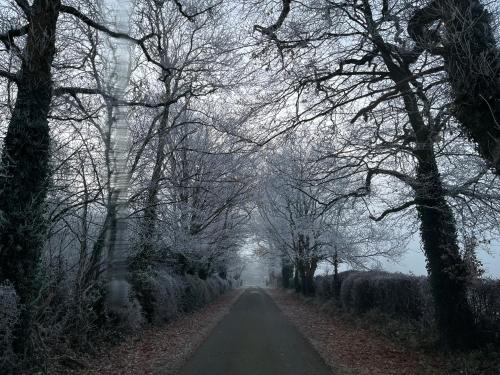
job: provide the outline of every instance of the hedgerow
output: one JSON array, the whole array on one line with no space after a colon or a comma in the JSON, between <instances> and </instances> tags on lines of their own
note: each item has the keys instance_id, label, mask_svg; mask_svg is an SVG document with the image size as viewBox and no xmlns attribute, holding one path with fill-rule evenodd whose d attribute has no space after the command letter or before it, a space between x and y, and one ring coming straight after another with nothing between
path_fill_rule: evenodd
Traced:
<instances>
[{"instance_id":1,"label":"hedgerow","mask_svg":"<svg viewBox=\"0 0 500 375\"><path fill-rule=\"evenodd\" d=\"M337 280L338 296L335 292L335 281L332 275L315 277L316 295L322 300L332 301L344 311L355 314L379 313L393 319L402 320L427 328L435 327L431 290L427 278L407 275L399 273L391 273L379 271L346 271L338 274ZM482 338L489 341L499 341L500 323L500 280L477 279L468 287L468 296L473 312L476 323L482 333Z\"/></svg>"}]
</instances>

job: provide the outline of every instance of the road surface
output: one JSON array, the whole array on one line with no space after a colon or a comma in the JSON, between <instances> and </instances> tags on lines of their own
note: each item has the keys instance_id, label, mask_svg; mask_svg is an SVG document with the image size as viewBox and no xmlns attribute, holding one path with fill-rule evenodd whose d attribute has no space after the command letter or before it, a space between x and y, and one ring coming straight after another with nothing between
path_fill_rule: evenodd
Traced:
<instances>
[{"instance_id":1,"label":"road surface","mask_svg":"<svg viewBox=\"0 0 500 375\"><path fill-rule=\"evenodd\" d=\"M180 372L180 375L331 375L330 371L319 355L282 313L267 294L262 289L252 288L245 291L235 303L230 311L216 327Z\"/></svg>"}]
</instances>

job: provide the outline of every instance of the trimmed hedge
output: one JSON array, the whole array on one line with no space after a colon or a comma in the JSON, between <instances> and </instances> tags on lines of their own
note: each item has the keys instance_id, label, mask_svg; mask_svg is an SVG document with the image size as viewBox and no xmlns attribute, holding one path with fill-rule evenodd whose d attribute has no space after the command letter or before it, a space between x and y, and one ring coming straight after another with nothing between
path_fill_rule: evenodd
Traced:
<instances>
[{"instance_id":1,"label":"trimmed hedge","mask_svg":"<svg viewBox=\"0 0 500 375\"><path fill-rule=\"evenodd\" d=\"M149 289L149 294L150 302L151 316L149 317L152 323L157 324L171 320L178 316L180 311L182 310L181 301L184 285L183 281L177 276L175 276L165 271L159 271L149 275L148 275L146 284Z\"/></svg>"},{"instance_id":2,"label":"trimmed hedge","mask_svg":"<svg viewBox=\"0 0 500 375\"><path fill-rule=\"evenodd\" d=\"M338 274L339 296L335 296L334 279L332 275L315 277L315 284L318 297L323 300L334 300L343 310L357 314L364 314L372 311L381 313L395 319L410 321L429 327L434 325L433 302L430 288L427 277L418 277L397 273L392 273L377 271L347 271ZM499 340L500 326L500 281L486 279L477 281L469 287L468 296L477 324L487 339Z\"/></svg>"},{"instance_id":3,"label":"trimmed hedge","mask_svg":"<svg viewBox=\"0 0 500 375\"><path fill-rule=\"evenodd\" d=\"M227 291L232 287L231 281L223 279L218 276L212 276L205 280L193 275L188 275L183 276L164 270L159 270L141 274L136 276L135 283L136 292L143 306L146 317L149 321L155 324L160 324L171 320L184 312L190 312L200 308L209 303Z\"/></svg>"},{"instance_id":4,"label":"trimmed hedge","mask_svg":"<svg viewBox=\"0 0 500 375\"><path fill-rule=\"evenodd\" d=\"M341 281L340 292L340 298L343 308L359 313L363 313L376 309L392 317L397 317L412 320L421 320L425 313L424 308L429 305L429 295L422 290L427 282L424 278L418 278L400 274L391 274L383 272L369 272L365 273L351 273Z\"/></svg>"}]
</instances>

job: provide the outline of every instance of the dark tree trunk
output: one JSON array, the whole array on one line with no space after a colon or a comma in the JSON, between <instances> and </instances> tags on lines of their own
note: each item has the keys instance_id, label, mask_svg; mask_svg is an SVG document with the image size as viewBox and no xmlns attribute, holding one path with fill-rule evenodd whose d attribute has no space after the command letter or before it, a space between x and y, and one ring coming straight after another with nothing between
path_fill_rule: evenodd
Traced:
<instances>
[{"instance_id":1,"label":"dark tree trunk","mask_svg":"<svg viewBox=\"0 0 500 375\"><path fill-rule=\"evenodd\" d=\"M335 251L333 262L334 268L333 283L332 288L333 286L333 293L334 299L338 301L340 297L340 288L341 286L338 272L339 262L338 253L339 252Z\"/></svg>"},{"instance_id":2,"label":"dark tree trunk","mask_svg":"<svg viewBox=\"0 0 500 375\"><path fill-rule=\"evenodd\" d=\"M23 302L27 302L32 288L31 282L39 257L43 241L44 229L43 208L47 187L50 138L47 118L52 95L51 65L55 51L55 32L60 4L59 0L35 0L33 6L24 58L19 76L18 90L15 108L7 130L2 155L2 173L0 177L0 207L3 217L0 236L1 254L0 262L2 279L10 279L14 284Z\"/></svg>"},{"instance_id":3,"label":"dark tree trunk","mask_svg":"<svg viewBox=\"0 0 500 375\"><path fill-rule=\"evenodd\" d=\"M315 294L314 278L314 274L316 270L317 263L314 259L310 261L300 261L298 267L298 274L300 278L300 291L303 295L307 296L311 296Z\"/></svg>"},{"instance_id":4,"label":"dark tree trunk","mask_svg":"<svg viewBox=\"0 0 500 375\"><path fill-rule=\"evenodd\" d=\"M308 270L305 273L303 281L303 294L307 296L312 296L315 294L314 277L314 271Z\"/></svg>"},{"instance_id":5,"label":"dark tree trunk","mask_svg":"<svg viewBox=\"0 0 500 375\"><path fill-rule=\"evenodd\" d=\"M421 235L427 260L427 266L435 303L437 321L443 343L448 347L468 347L474 344L474 326L472 313L469 306L466 294L467 269L460 255L457 240L457 232L453 214L446 200L433 150L420 150L417 171L419 183L416 194L417 208L421 222Z\"/></svg>"},{"instance_id":6,"label":"dark tree trunk","mask_svg":"<svg viewBox=\"0 0 500 375\"><path fill-rule=\"evenodd\" d=\"M299 264L298 271L300 279L300 291L303 295L307 295L307 289L308 289L306 273L305 266L303 261L302 260Z\"/></svg>"},{"instance_id":7,"label":"dark tree trunk","mask_svg":"<svg viewBox=\"0 0 500 375\"><path fill-rule=\"evenodd\" d=\"M389 48L385 43L382 37L373 29L374 41L380 49L382 57L389 71L390 77L398 87L403 98L405 110L415 135L415 144L413 152L417 160L417 183L414 187L416 195L417 210L421 221L421 235L427 261L427 265L436 312L436 319L442 343L448 347L469 347L474 345L475 330L472 313L466 295L466 267L459 253L456 225L453 214L445 198L445 194L438 168L434 151L434 141L435 131L431 125L426 123L421 113L417 98L410 85L412 79L407 66L402 67L394 62Z\"/></svg>"},{"instance_id":8,"label":"dark tree trunk","mask_svg":"<svg viewBox=\"0 0 500 375\"><path fill-rule=\"evenodd\" d=\"M290 286L290 279L292 278L293 274L293 266L289 264L286 260L283 260L282 269L282 284L283 288L289 288Z\"/></svg>"},{"instance_id":9,"label":"dark tree trunk","mask_svg":"<svg viewBox=\"0 0 500 375\"><path fill-rule=\"evenodd\" d=\"M491 17L479 0L435 0L415 13L409 23L408 31L421 49L430 48L437 43L436 37L431 37L432 33L428 30L435 20L443 20L446 32L445 37L441 41L444 48L435 50L442 55L445 61L445 67L453 92L455 108L455 116L463 126L467 135L478 145L478 150L484 159L490 162L498 175L500 172L500 54L491 25Z\"/></svg>"},{"instance_id":10,"label":"dark tree trunk","mask_svg":"<svg viewBox=\"0 0 500 375\"><path fill-rule=\"evenodd\" d=\"M45 231L44 214L44 204L46 196L49 171L50 146L48 116L52 95L52 85L51 66L55 52L55 42L56 26L61 0L34 0L29 17L29 29L21 69L19 73L18 90L14 111L7 130L2 153L2 172L0 176L0 209L2 213L0 240L0 280L8 279L13 282L22 303L28 305L32 298L34 277L43 244ZM23 312L21 327L22 331L17 338L24 342L24 333L28 332L30 324L30 313L28 307Z\"/></svg>"},{"instance_id":11,"label":"dark tree trunk","mask_svg":"<svg viewBox=\"0 0 500 375\"><path fill-rule=\"evenodd\" d=\"M97 281L102 271L102 267L101 262L106 243L106 235L108 232L108 228L112 219L115 215L112 208L108 207L108 211L98 236L94 243L87 267L85 271L83 284L86 286L90 285L92 283Z\"/></svg>"},{"instance_id":12,"label":"dark tree trunk","mask_svg":"<svg viewBox=\"0 0 500 375\"><path fill-rule=\"evenodd\" d=\"M401 84L401 91L410 122L415 132L416 140L414 154L417 159L417 184L414 188L416 195L417 209L421 223L421 236L426 257L430 282L435 304L437 322L441 340L445 346L462 348L473 346L475 331L472 313L467 298L467 276L466 267L460 255L457 237L457 231L453 213L445 198L445 194L434 151L433 131L427 126L420 114L416 98L408 83Z\"/></svg>"},{"instance_id":13,"label":"dark tree trunk","mask_svg":"<svg viewBox=\"0 0 500 375\"><path fill-rule=\"evenodd\" d=\"M306 271L306 293L304 294L312 296L315 295L315 290L314 278L315 272L317 268L317 260L313 258L309 263L307 268Z\"/></svg>"},{"instance_id":14,"label":"dark tree trunk","mask_svg":"<svg viewBox=\"0 0 500 375\"><path fill-rule=\"evenodd\" d=\"M300 278L300 282L297 280L295 285L296 291L300 291L304 295L314 295L315 290L314 285L314 274L317 267L317 260L313 257L311 257L311 251L309 237L299 233L297 244L296 242L298 258L296 261L296 271L295 278Z\"/></svg>"}]
</instances>

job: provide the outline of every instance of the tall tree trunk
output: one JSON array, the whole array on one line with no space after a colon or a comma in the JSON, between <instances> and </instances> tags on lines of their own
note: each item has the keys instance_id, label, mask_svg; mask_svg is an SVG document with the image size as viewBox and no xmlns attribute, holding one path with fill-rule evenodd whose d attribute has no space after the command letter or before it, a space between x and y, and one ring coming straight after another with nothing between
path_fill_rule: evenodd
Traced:
<instances>
[{"instance_id":1,"label":"tall tree trunk","mask_svg":"<svg viewBox=\"0 0 500 375\"><path fill-rule=\"evenodd\" d=\"M293 266L284 256L282 259L282 268L281 272L282 280L282 287L288 289L290 286L290 279L293 275Z\"/></svg>"},{"instance_id":2,"label":"tall tree trunk","mask_svg":"<svg viewBox=\"0 0 500 375\"><path fill-rule=\"evenodd\" d=\"M338 270L339 265L339 261L338 252L335 248L335 250L333 262L334 268L333 283L332 288L333 286L333 295L335 300L338 301L340 297L340 287L341 287Z\"/></svg>"},{"instance_id":3,"label":"tall tree trunk","mask_svg":"<svg viewBox=\"0 0 500 375\"><path fill-rule=\"evenodd\" d=\"M497 174L500 174L500 54L492 27L492 21L491 17L479 0L435 0L415 12L408 26L409 33L422 50L430 48L437 44L437 40L429 30L430 26L437 20L442 20L446 31L445 36L441 41L444 48L434 50L442 55L445 61L445 67L453 92L455 108L455 116L463 126L467 135L478 145L478 150L484 159L490 162Z\"/></svg>"},{"instance_id":4,"label":"tall tree trunk","mask_svg":"<svg viewBox=\"0 0 500 375\"><path fill-rule=\"evenodd\" d=\"M307 286L306 268L304 263L305 262L301 260L299 263L298 272L300 279L300 292L304 295L308 295L307 290L308 284Z\"/></svg>"},{"instance_id":5,"label":"tall tree trunk","mask_svg":"<svg viewBox=\"0 0 500 375\"><path fill-rule=\"evenodd\" d=\"M416 137L416 145L414 151L417 161L417 186L414 187L416 195L417 209L421 223L421 236L427 261L427 267L436 310L436 318L442 343L449 347L466 347L474 345L473 339L475 331L472 313L467 298L467 276L466 267L460 255L457 237L457 230L453 213L445 198L445 194L434 151L433 131L425 124L419 110L417 100L408 83L404 83L400 86L406 110Z\"/></svg>"},{"instance_id":6,"label":"tall tree trunk","mask_svg":"<svg viewBox=\"0 0 500 375\"><path fill-rule=\"evenodd\" d=\"M305 254L309 254L310 250L308 247L308 241L304 241L304 236L299 235L299 239L298 243L301 250L299 253L301 256L298 261L297 264L298 277L300 277L299 289L302 294L306 296L314 295L315 290L314 285L314 275L317 266L317 262L314 258L310 259Z\"/></svg>"},{"instance_id":7,"label":"tall tree trunk","mask_svg":"<svg viewBox=\"0 0 500 375\"><path fill-rule=\"evenodd\" d=\"M313 259L306 264L303 283L303 294L307 296L313 296L315 293L314 276L317 266L317 261Z\"/></svg>"},{"instance_id":8,"label":"tall tree trunk","mask_svg":"<svg viewBox=\"0 0 500 375\"><path fill-rule=\"evenodd\" d=\"M446 200L433 149L420 150L417 171L419 183L416 193L417 209L421 222L421 235L427 260L427 265L429 277L435 303L437 321L443 343L449 347L466 347L474 345L474 327L473 318L466 295L467 270L460 255L457 240L457 232L453 214Z\"/></svg>"},{"instance_id":9,"label":"tall tree trunk","mask_svg":"<svg viewBox=\"0 0 500 375\"><path fill-rule=\"evenodd\" d=\"M49 174L50 142L48 116L52 95L52 85L51 66L55 52L55 34L60 5L60 0L34 0L29 17L29 28L19 76L17 97L13 114L8 127L1 158L2 170L0 177L0 209L1 213L0 232L0 279L4 280L9 279L14 285L22 303L28 306L32 298L34 276L39 260L45 234L44 209ZM20 328L22 332L18 332L18 350L22 350L30 325L30 310L27 306L23 311Z\"/></svg>"},{"instance_id":10,"label":"tall tree trunk","mask_svg":"<svg viewBox=\"0 0 500 375\"><path fill-rule=\"evenodd\" d=\"M475 330L472 313L467 299L466 276L466 267L459 253L456 225L452 210L447 203L434 151L434 130L431 125L426 123L421 113L417 98L410 85L412 79L407 66L402 67L394 62L390 49L375 29L370 13L366 13L374 40L388 69L390 77L398 87L403 98L405 110L416 138L416 144L413 152L417 160L417 178L418 184L414 187L416 195L417 209L421 223L421 236L427 261L427 265L434 302L437 323L442 343L449 347L468 347L474 345Z\"/></svg>"},{"instance_id":11,"label":"tall tree trunk","mask_svg":"<svg viewBox=\"0 0 500 375\"><path fill-rule=\"evenodd\" d=\"M314 275L317 265L317 261L310 254L311 252L309 236L301 234L298 235L297 247L298 261L297 263L298 273L300 277L300 290L303 295L314 295Z\"/></svg>"}]
</instances>

